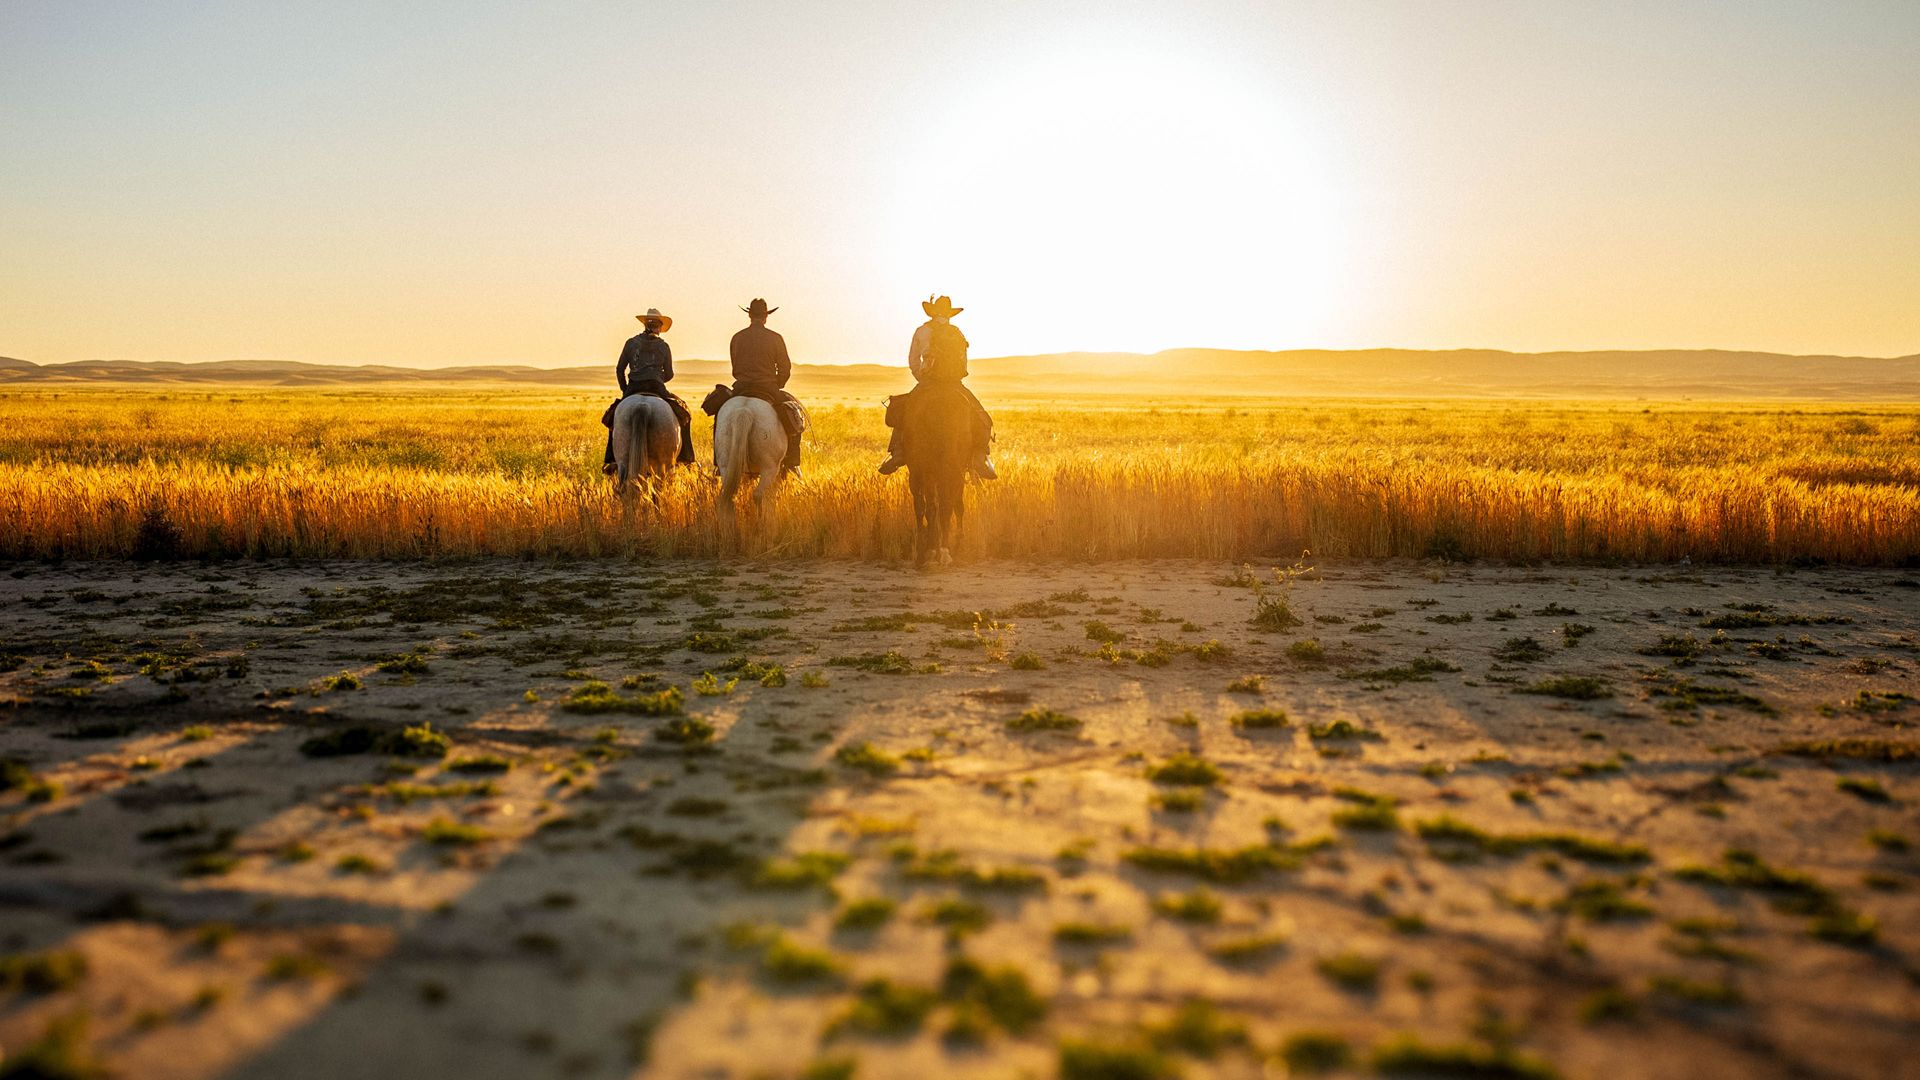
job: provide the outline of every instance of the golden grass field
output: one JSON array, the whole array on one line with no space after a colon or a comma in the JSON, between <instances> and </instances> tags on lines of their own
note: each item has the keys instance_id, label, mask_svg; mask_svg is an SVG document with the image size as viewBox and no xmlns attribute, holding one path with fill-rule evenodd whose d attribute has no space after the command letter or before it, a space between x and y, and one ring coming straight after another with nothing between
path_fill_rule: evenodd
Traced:
<instances>
[{"instance_id":1,"label":"golden grass field","mask_svg":"<svg viewBox=\"0 0 1920 1080\"><path fill-rule=\"evenodd\" d=\"M1920 412L1910 407L1627 403L1266 401L1181 409L1153 399L997 404L999 482L972 488L961 556L1060 559L1295 556L1445 556L1531 560L1902 563L1920 551ZM0 557L86 557L134 554L142 518L157 508L178 531L178 554L394 558L515 554L592 556L733 554L893 559L911 554L906 480L875 475L887 435L877 403L815 404L803 482L789 485L766 516L715 514L712 469L680 473L659 502L616 498L599 471L605 393L506 390L186 390L123 388L14 389L0 395ZM711 421L696 418L700 459L710 464Z\"/></svg>"}]
</instances>

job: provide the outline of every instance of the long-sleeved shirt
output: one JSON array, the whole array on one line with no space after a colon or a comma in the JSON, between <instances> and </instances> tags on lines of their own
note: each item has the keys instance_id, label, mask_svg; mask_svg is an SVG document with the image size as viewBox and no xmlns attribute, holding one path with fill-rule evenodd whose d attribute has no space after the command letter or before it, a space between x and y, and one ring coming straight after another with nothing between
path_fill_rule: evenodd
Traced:
<instances>
[{"instance_id":1,"label":"long-sleeved shirt","mask_svg":"<svg viewBox=\"0 0 1920 1080\"><path fill-rule=\"evenodd\" d=\"M735 334L730 343L730 359L737 392L782 390L790 378L791 362L782 336L760 324L748 326Z\"/></svg>"},{"instance_id":2,"label":"long-sleeved shirt","mask_svg":"<svg viewBox=\"0 0 1920 1080\"><path fill-rule=\"evenodd\" d=\"M616 366L616 377L623 395L629 393L631 388L643 380L656 379L663 384L672 380L674 375L670 348L665 340L652 332L644 332L629 339L624 346Z\"/></svg>"}]
</instances>

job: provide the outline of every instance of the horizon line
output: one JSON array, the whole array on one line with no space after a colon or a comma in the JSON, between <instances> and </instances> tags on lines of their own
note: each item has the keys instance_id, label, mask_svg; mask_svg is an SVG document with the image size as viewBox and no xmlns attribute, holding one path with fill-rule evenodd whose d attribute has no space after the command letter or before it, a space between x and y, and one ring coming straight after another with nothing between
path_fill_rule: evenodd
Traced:
<instances>
[{"instance_id":1,"label":"horizon line","mask_svg":"<svg viewBox=\"0 0 1920 1080\"><path fill-rule=\"evenodd\" d=\"M1145 358L1183 352L1199 352L1276 355L1294 353L1351 353L1396 352L1438 354L1461 353L1489 353L1520 357L1540 357L1570 355L1688 353L1746 354L1805 360L1849 360L1894 361L1920 358L1920 352L1888 356L1835 353L1796 353L1762 349L1697 346L1625 348L1559 348L1543 350L1521 350L1482 346L1422 347L1384 345L1353 348L1306 346L1282 348L1236 348L1205 346L1179 346L1147 352L1084 349L971 357L972 362L1060 357L1099 356ZM346 368L386 367L429 372L470 368L520 368L545 371L608 366L600 361L561 362L548 364L526 361L459 361L434 365L386 360L294 360L271 357L235 357L195 360L162 360L121 357L95 357L79 360L40 362L0 353L0 357L41 368L110 363L205 365L239 363L274 363ZM829 367L904 367L904 364L874 360L794 360L794 366ZM688 356L676 358L676 363L729 363L725 357Z\"/></svg>"}]
</instances>

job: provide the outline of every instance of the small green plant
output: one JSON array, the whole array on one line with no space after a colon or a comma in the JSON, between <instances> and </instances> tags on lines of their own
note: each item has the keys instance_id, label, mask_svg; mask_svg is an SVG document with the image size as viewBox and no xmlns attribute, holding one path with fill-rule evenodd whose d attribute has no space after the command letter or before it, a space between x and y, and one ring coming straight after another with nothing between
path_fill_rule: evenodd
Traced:
<instances>
[{"instance_id":1,"label":"small green plant","mask_svg":"<svg viewBox=\"0 0 1920 1080\"><path fill-rule=\"evenodd\" d=\"M801 674L801 686L807 688L823 688L830 685L829 680L822 674L812 671L808 671Z\"/></svg>"},{"instance_id":2,"label":"small green plant","mask_svg":"<svg viewBox=\"0 0 1920 1080\"><path fill-rule=\"evenodd\" d=\"M1344 740L1381 741L1383 737L1375 730L1357 725L1348 720L1341 718L1329 722L1310 725L1308 731L1310 738L1317 740Z\"/></svg>"},{"instance_id":3,"label":"small green plant","mask_svg":"<svg viewBox=\"0 0 1920 1080\"><path fill-rule=\"evenodd\" d=\"M1484 1078L1488 1080L1557 1080L1559 1073L1549 1065L1534 1058L1520 1054L1507 1045L1483 1045L1475 1043L1428 1044L1411 1035L1398 1037L1375 1050L1372 1057L1373 1069L1389 1076Z\"/></svg>"},{"instance_id":4,"label":"small green plant","mask_svg":"<svg viewBox=\"0 0 1920 1080\"><path fill-rule=\"evenodd\" d=\"M1639 1013L1639 1002L1634 996L1622 988L1616 986L1602 988L1587 996L1580 1005L1578 1014L1582 1022L1590 1026L1610 1021L1630 1019Z\"/></svg>"},{"instance_id":5,"label":"small green plant","mask_svg":"<svg viewBox=\"0 0 1920 1080\"><path fill-rule=\"evenodd\" d=\"M678 687L668 687L657 692L628 695L619 693L603 681L591 680L573 688L560 704L561 710L579 714L610 714L615 713L648 716L678 715L684 710L684 695Z\"/></svg>"},{"instance_id":6,"label":"small green plant","mask_svg":"<svg viewBox=\"0 0 1920 1080\"><path fill-rule=\"evenodd\" d=\"M830 1038L845 1033L885 1037L905 1036L919 1030L928 1015L938 1003L939 997L933 990L896 984L886 979L874 979L863 983L857 988L854 1001L827 1025L826 1036Z\"/></svg>"},{"instance_id":7,"label":"small green plant","mask_svg":"<svg viewBox=\"0 0 1920 1080\"><path fill-rule=\"evenodd\" d=\"M1547 648L1534 637L1514 637L1506 640L1502 645L1495 649L1493 654L1495 659L1507 663L1533 663L1547 658L1550 654Z\"/></svg>"},{"instance_id":8,"label":"small green plant","mask_svg":"<svg viewBox=\"0 0 1920 1080\"><path fill-rule=\"evenodd\" d=\"M835 657L827 662L833 666L847 667L870 673L897 675L912 674L915 669L911 661L898 651L890 650L885 653Z\"/></svg>"},{"instance_id":9,"label":"small green plant","mask_svg":"<svg viewBox=\"0 0 1920 1080\"><path fill-rule=\"evenodd\" d=\"M1066 731L1078 729L1083 723L1077 718L1050 708L1036 706L1007 721L1006 728L1010 731L1023 732Z\"/></svg>"},{"instance_id":10,"label":"small green plant","mask_svg":"<svg viewBox=\"0 0 1920 1080\"><path fill-rule=\"evenodd\" d=\"M9 1046L7 1056L0 1066L0 1076L10 1080L98 1080L113 1075L104 1063L94 1057L88 1038L89 1016L83 1009L50 1018L37 1038L16 1047Z\"/></svg>"},{"instance_id":11,"label":"small green plant","mask_svg":"<svg viewBox=\"0 0 1920 1080\"><path fill-rule=\"evenodd\" d=\"M1399 827L1397 804L1390 798L1381 798L1336 810L1331 816L1332 823L1338 828L1366 831L1391 831Z\"/></svg>"},{"instance_id":12,"label":"small green plant","mask_svg":"<svg viewBox=\"0 0 1920 1080\"><path fill-rule=\"evenodd\" d=\"M702 717L686 715L674 717L655 730L655 738L662 741L687 746L703 744L712 740L716 733L715 727Z\"/></svg>"},{"instance_id":13,"label":"small green plant","mask_svg":"<svg viewBox=\"0 0 1920 1080\"><path fill-rule=\"evenodd\" d=\"M421 829L421 840L431 844L446 846L471 846L491 839L493 834L477 826L457 822L447 817L436 817Z\"/></svg>"},{"instance_id":14,"label":"small green plant","mask_svg":"<svg viewBox=\"0 0 1920 1080\"><path fill-rule=\"evenodd\" d=\"M270 957L264 973L269 980L279 982L312 980L325 975L331 970L325 960L310 953L281 953Z\"/></svg>"},{"instance_id":15,"label":"small green plant","mask_svg":"<svg viewBox=\"0 0 1920 1080\"><path fill-rule=\"evenodd\" d=\"M384 874L387 864L358 853L349 853L334 861L334 870L346 874Z\"/></svg>"},{"instance_id":16,"label":"small green plant","mask_svg":"<svg viewBox=\"0 0 1920 1080\"><path fill-rule=\"evenodd\" d=\"M773 982L791 984L837 979L843 968L841 962L829 952L801 945L784 936L777 936L765 947L760 960L761 971Z\"/></svg>"},{"instance_id":17,"label":"small green plant","mask_svg":"<svg viewBox=\"0 0 1920 1080\"><path fill-rule=\"evenodd\" d=\"M87 975L89 966L85 954L72 950L57 950L43 952L0 956L0 990L33 994L48 994L68 990L78 985Z\"/></svg>"},{"instance_id":18,"label":"small green plant","mask_svg":"<svg viewBox=\"0 0 1920 1080\"><path fill-rule=\"evenodd\" d=\"M1286 711L1275 708L1262 708L1239 712L1230 719L1234 727L1249 730L1273 730L1289 728L1291 723Z\"/></svg>"},{"instance_id":19,"label":"small green plant","mask_svg":"<svg viewBox=\"0 0 1920 1080\"><path fill-rule=\"evenodd\" d=\"M1382 966L1378 960L1350 951L1346 951L1322 958L1316 964L1316 969L1321 975L1342 988L1353 991L1371 991L1377 986Z\"/></svg>"},{"instance_id":20,"label":"small green plant","mask_svg":"<svg viewBox=\"0 0 1920 1080\"><path fill-rule=\"evenodd\" d=\"M1584 701L1599 700L1612 697L1612 690L1604 681L1594 677L1562 675L1540 680L1521 688L1518 693Z\"/></svg>"},{"instance_id":21,"label":"small green plant","mask_svg":"<svg viewBox=\"0 0 1920 1080\"><path fill-rule=\"evenodd\" d=\"M362 680L354 673L344 670L337 674L323 679L320 684L320 689L327 692L357 691L363 688Z\"/></svg>"},{"instance_id":22,"label":"small green plant","mask_svg":"<svg viewBox=\"0 0 1920 1080\"><path fill-rule=\"evenodd\" d=\"M1877 779L1857 777L1841 777L1836 780L1837 790L1853 795L1865 801L1880 803L1889 803L1894 800L1885 787Z\"/></svg>"},{"instance_id":23,"label":"small green plant","mask_svg":"<svg viewBox=\"0 0 1920 1080\"><path fill-rule=\"evenodd\" d=\"M1015 1036L1025 1035L1044 1018L1047 1011L1046 1001L1034 989L1024 973L1014 965L990 967L963 955L951 959L942 979L941 994L959 1011L964 1011L974 1018L973 1029L978 1031L990 1023Z\"/></svg>"},{"instance_id":24,"label":"small green plant","mask_svg":"<svg viewBox=\"0 0 1920 1080\"><path fill-rule=\"evenodd\" d=\"M1309 1030L1297 1032L1287 1037L1280 1046L1279 1053L1290 1074L1302 1076L1322 1074L1350 1068L1354 1064L1355 1056L1349 1041L1339 1033Z\"/></svg>"},{"instance_id":25,"label":"small green plant","mask_svg":"<svg viewBox=\"0 0 1920 1080\"><path fill-rule=\"evenodd\" d=\"M736 677L722 682L713 672L705 672L691 683L692 688L696 694L703 696L722 696L731 695L740 680Z\"/></svg>"},{"instance_id":26,"label":"small green plant","mask_svg":"<svg viewBox=\"0 0 1920 1080\"><path fill-rule=\"evenodd\" d=\"M830 886L835 878L851 864L851 858L843 853L822 851L798 853L787 857L772 859L763 864L753 880L756 885L764 888L789 889Z\"/></svg>"},{"instance_id":27,"label":"small green plant","mask_svg":"<svg viewBox=\"0 0 1920 1080\"><path fill-rule=\"evenodd\" d=\"M1232 680L1227 684L1226 691L1230 693L1257 695L1264 693L1264 676L1257 674L1252 674Z\"/></svg>"},{"instance_id":28,"label":"small green plant","mask_svg":"<svg viewBox=\"0 0 1920 1080\"><path fill-rule=\"evenodd\" d=\"M1147 778L1156 783L1164 785L1211 786L1221 782L1223 775L1219 768L1205 759L1186 751L1181 751L1162 762L1147 769Z\"/></svg>"},{"instance_id":29,"label":"small green plant","mask_svg":"<svg viewBox=\"0 0 1920 1080\"><path fill-rule=\"evenodd\" d=\"M1308 638L1291 643L1286 650L1286 655L1295 662L1306 665L1316 665L1325 663L1327 658L1325 646L1316 638Z\"/></svg>"},{"instance_id":30,"label":"small green plant","mask_svg":"<svg viewBox=\"0 0 1920 1080\"><path fill-rule=\"evenodd\" d=\"M1101 1041L1081 1039L1068 1039L1061 1042L1058 1055L1058 1080L1176 1080L1181 1075L1174 1063L1149 1045L1130 1041Z\"/></svg>"},{"instance_id":31,"label":"small green plant","mask_svg":"<svg viewBox=\"0 0 1920 1080\"><path fill-rule=\"evenodd\" d=\"M1056 924L1053 935L1055 942L1071 945L1102 945L1115 944L1130 940L1132 936L1132 928L1122 925L1077 920Z\"/></svg>"},{"instance_id":32,"label":"small green plant","mask_svg":"<svg viewBox=\"0 0 1920 1080\"><path fill-rule=\"evenodd\" d=\"M1218 939L1207 945L1206 950L1209 956L1224 964L1245 965L1267 962L1288 946L1289 938L1284 934L1268 932L1230 936Z\"/></svg>"},{"instance_id":33,"label":"small green plant","mask_svg":"<svg viewBox=\"0 0 1920 1080\"><path fill-rule=\"evenodd\" d=\"M1217 883L1228 884L1242 882L1274 870L1292 869L1300 864L1298 854L1266 845L1253 845L1237 849L1138 847L1126 851L1122 857L1126 862L1146 870L1163 873L1182 874Z\"/></svg>"},{"instance_id":34,"label":"small green plant","mask_svg":"<svg viewBox=\"0 0 1920 1080\"><path fill-rule=\"evenodd\" d=\"M889 775L899 770L900 758L883 750L866 741L841 746L835 753L835 760L842 765L862 771L874 776Z\"/></svg>"},{"instance_id":35,"label":"small green plant","mask_svg":"<svg viewBox=\"0 0 1920 1080\"><path fill-rule=\"evenodd\" d=\"M864 931L876 929L891 920L898 907L896 901L883 897L872 897L850 902L837 913L834 922L835 929L846 931Z\"/></svg>"},{"instance_id":36,"label":"small green plant","mask_svg":"<svg viewBox=\"0 0 1920 1080\"><path fill-rule=\"evenodd\" d=\"M1161 915L1183 922L1209 925L1219 923L1224 911L1224 905L1217 895L1202 887L1186 893L1167 893L1155 898L1152 908Z\"/></svg>"},{"instance_id":37,"label":"small green plant","mask_svg":"<svg viewBox=\"0 0 1920 1080\"><path fill-rule=\"evenodd\" d=\"M1151 797L1150 804L1160 811L1171 813L1190 813L1199 810L1204 804L1204 797L1200 791L1182 788L1158 793Z\"/></svg>"},{"instance_id":38,"label":"small green plant","mask_svg":"<svg viewBox=\"0 0 1920 1080\"><path fill-rule=\"evenodd\" d=\"M1249 1047L1250 1040L1246 1024L1224 1013L1212 1003L1202 998L1186 1002L1163 1022L1146 1026L1144 1032L1152 1045L1163 1052L1178 1053L1204 1060L1211 1060L1227 1049Z\"/></svg>"},{"instance_id":39,"label":"small green plant","mask_svg":"<svg viewBox=\"0 0 1920 1080\"><path fill-rule=\"evenodd\" d=\"M1022 651L1012 656L1009 662L1009 667L1015 670L1031 671L1044 669L1046 665L1042 659L1035 653L1031 651Z\"/></svg>"},{"instance_id":40,"label":"small green plant","mask_svg":"<svg viewBox=\"0 0 1920 1080\"><path fill-rule=\"evenodd\" d=\"M950 897L934 902L922 912L922 921L942 927L956 937L976 932L992 924L993 916L990 910L975 901Z\"/></svg>"}]
</instances>

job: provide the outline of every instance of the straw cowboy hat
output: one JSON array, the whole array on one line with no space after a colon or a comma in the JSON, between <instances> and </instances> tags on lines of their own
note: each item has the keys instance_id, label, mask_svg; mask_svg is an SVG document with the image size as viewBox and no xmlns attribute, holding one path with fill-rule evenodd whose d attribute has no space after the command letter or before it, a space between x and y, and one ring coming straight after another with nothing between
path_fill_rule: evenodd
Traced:
<instances>
[{"instance_id":1,"label":"straw cowboy hat","mask_svg":"<svg viewBox=\"0 0 1920 1080\"><path fill-rule=\"evenodd\" d=\"M635 317L644 323L650 320L657 320L662 324L660 332L664 332L672 326L672 319L664 315L656 308L650 308L643 314Z\"/></svg>"},{"instance_id":2,"label":"straw cowboy hat","mask_svg":"<svg viewBox=\"0 0 1920 1080\"><path fill-rule=\"evenodd\" d=\"M761 298L756 298L746 307L741 307L742 311L755 318L763 318L778 310L778 307L769 307L766 301Z\"/></svg>"},{"instance_id":3,"label":"straw cowboy hat","mask_svg":"<svg viewBox=\"0 0 1920 1080\"><path fill-rule=\"evenodd\" d=\"M931 317L950 317L961 312L964 308L953 306L950 297L942 295L937 297L929 297L928 301L922 303L923 310Z\"/></svg>"}]
</instances>

